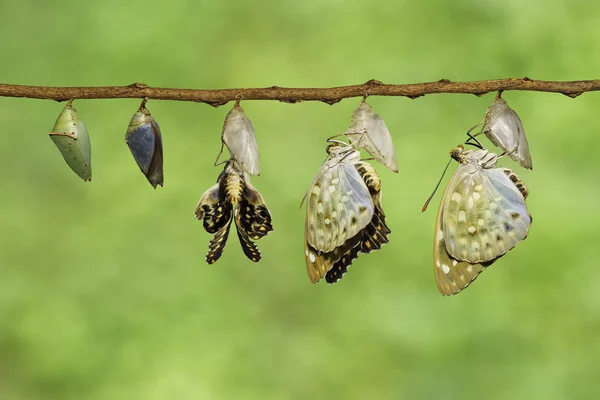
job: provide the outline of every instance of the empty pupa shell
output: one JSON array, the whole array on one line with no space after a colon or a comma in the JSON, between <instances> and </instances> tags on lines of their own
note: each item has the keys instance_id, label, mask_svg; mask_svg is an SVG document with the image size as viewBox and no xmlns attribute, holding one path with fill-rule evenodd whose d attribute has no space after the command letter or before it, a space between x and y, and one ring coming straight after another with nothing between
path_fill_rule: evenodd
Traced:
<instances>
[{"instance_id":1,"label":"empty pupa shell","mask_svg":"<svg viewBox=\"0 0 600 400\"><path fill-rule=\"evenodd\" d=\"M516 112L509 107L504 99L498 96L493 103L488 109L485 116L483 131L492 143L504 151L509 157L518 162L524 168L532 169L532 162L528 144L522 123Z\"/></svg>"},{"instance_id":2,"label":"empty pupa shell","mask_svg":"<svg viewBox=\"0 0 600 400\"><path fill-rule=\"evenodd\" d=\"M162 138L160 128L158 124L153 118L143 103L132 118L126 132L125 140L137 164L152 186L155 188L159 185L163 186L164 177L163 174L163 155Z\"/></svg>"},{"instance_id":3,"label":"empty pupa shell","mask_svg":"<svg viewBox=\"0 0 600 400\"><path fill-rule=\"evenodd\" d=\"M230 153L231 159L236 167L252 176L260 174L259 165L260 161L257 141L252 123L247 117L241 107L236 103L226 117L222 133L222 141L228 149Z\"/></svg>"},{"instance_id":4,"label":"empty pupa shell","mask_svg":"<svg viewBox=\"0 0 600 400\"><path fill-rule=\"evenodd\" d=\"M89 135L86 127L84 123L77 113L76 109L72 108L70 101L59 116L50 134L50 137L61 153L64 159L69 166L79 177L85 181L91 181L92 174L91 167L91 147Z\"/></svg>"},{"instance_id":5,"label":"empty pupa shell","mask_svg":"<svg viewBox=\"0 0 600 400\"><path fill-rule=\"evenodd\" d=\"M353 112L351 118L351 124L345 133L353 147L365 149L370 155L394 172L398 173L398 164L391 136L389 131L384 121L364 100Z\"/></svg>"}]
</instances>

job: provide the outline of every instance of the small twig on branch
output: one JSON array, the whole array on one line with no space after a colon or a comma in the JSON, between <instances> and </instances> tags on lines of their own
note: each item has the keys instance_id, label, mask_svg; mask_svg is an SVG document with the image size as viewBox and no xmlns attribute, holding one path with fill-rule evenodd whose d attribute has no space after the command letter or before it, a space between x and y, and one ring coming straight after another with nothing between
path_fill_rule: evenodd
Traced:
<instances>
[{"instance_id":1,"label":"small twig on branch","mask_svg":"<svg viewBox=\"0 0 600 400\"><path fill-rule=\"evenodd\" d=\"M574 98L585 92L600 90L600 80L572 81L552 81L532 80L526 77L470 82L454 82L444 79L434 82L396 85L383 83L373 79L363 84L328 88L286 88L274 86L265 88L250 88L207 90L160 88L151 87L143 83L135 83L128 86L86 87L55 87L0 84L0 97L18 97L64 101L72 99L102 99L131 98L202 102L216 107L238 99L251 100L275 100L291 103L303 101L320 101L330 104L334 104L345 98L369 96L405 96L413 99L429 94L449 93L481 95L491 92L502 91L530 91L559 93Z\"/></svg>"}]
</instances>

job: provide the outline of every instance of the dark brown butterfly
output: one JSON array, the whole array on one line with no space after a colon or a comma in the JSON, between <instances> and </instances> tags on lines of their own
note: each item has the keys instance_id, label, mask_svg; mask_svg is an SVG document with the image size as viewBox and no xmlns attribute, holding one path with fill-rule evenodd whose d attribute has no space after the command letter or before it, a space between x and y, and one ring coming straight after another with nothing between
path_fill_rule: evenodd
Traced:
<instances>
[{"instance_id":1,"label":"dark brown butterfly","mask_svg":"<svg viewBox=\"0 0 600 400\"><path fill-rule=\"evenodd\" d=\"M262 196L252 185L248 174L239 170L229 161L219 176L216 184L206 191L202 196L195 210L195 215L198 220L203 220L203 224L206 231L215 235L209 244L209 251L206 257L206 262L211 265L220 258L226 244L232 220L235 222L238 237L245 255L253 262L258 262L261 258L261 254L253 240L257 240L265 236L273 230L271 216Z\"/></svg>"}]
</instances>

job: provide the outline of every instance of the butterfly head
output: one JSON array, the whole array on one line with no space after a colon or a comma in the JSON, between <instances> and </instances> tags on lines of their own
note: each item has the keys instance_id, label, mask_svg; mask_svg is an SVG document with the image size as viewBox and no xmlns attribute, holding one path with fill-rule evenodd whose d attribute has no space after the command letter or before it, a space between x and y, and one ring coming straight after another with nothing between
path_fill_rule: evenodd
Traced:
<instances>
[{"instance_id":1,"label":"butterfly head","mask_svg":"<svg viewBox=\"0 0 600 400\"><path fill-rule=\"evenodd\" d=\"M464 153L466 153L463 146L462 145L458 145L458 146L452 149L450 153L451 158L452 158L460 163L464 162L465 157Z\"/></svg>"}]
</instances>

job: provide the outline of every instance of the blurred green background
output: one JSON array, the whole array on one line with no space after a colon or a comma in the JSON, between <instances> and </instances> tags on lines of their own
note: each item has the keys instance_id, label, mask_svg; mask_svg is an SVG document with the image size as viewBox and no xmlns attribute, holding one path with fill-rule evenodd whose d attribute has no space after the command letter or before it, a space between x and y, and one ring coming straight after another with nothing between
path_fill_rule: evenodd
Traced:
<instances>
[{"instance_id":1,"label":"blurred green background","mask_svg":"<svg viewBox=\"0 0 600 400\"><path fill-rule=\"evenodd\" d=\"M417 99L372 97L368 101L385 120L393 135L401 171L396 175L375 163L383 182L383 203L393 235L381 251L359 257L339 285L309 284L303 257L304 212L298 205L324 158L325 138L345 130L358 98L335 104L249 101L242 104L255 127L261 152L261 176L253 180L273 213L275 231L258 243L265 258L256 265L245 258L234 234L220 262L210 267L203 262L210 237L192 215L200 195L214 183L221 168L213 168L223 122L231 104L216 109L204 104L150 100L148 107L162 127L165 152L165 187L154 191L139 171L124 142L125 129L140 100L131 99L74 101L92 136L93 182L84 184L67 166L47 135L64 104L30 99L0 98L1 165L3 169L0 222L0 399L311 399L599 398L597 371L600 358L600 275L597 238L600 224L598 166L600 94L588 93L575 99L549 93L507 92L504 97L525 122L535 170L526 172L509 159L502 163L515 169L530 189L528 204L534 219L529 238L489 269L465 292L447 299L438 293L432 272L432 235L440 193L425 214L419 212L448 159L448 150L464 140L464 131L480 120L494 96L432 95ZM172 0L157 7L146 1L25 1L0 3L0 83L67 86L127 85L139 81L154 86L204 89L265 86L322 87L362 83L373 78L390 84L441 80L474 80L528 76L535 79L570 80L600 78L599 3L579 1L384 1L225 2Z\"/></svg>"}]
</instances>

